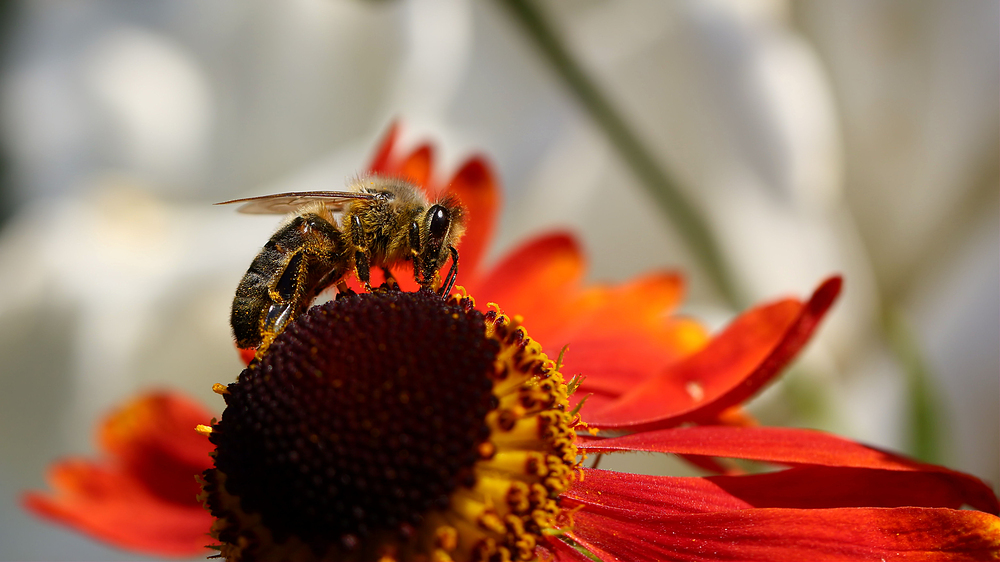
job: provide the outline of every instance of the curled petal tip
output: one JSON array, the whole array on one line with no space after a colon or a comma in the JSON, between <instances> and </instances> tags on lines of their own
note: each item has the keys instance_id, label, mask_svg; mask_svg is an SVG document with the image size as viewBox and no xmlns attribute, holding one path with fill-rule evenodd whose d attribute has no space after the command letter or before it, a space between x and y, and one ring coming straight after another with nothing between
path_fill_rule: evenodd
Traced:
<instances>
[{"instance_id":1,"label":"curled petal tip","mask_svg":"<svg viewBox=\"0 0 1000 562\"><path fill-rule=\"evenodd\" d=\"M843 277L838 274L829 277L823 281L813 294L812 301L817 302L824 302L828 307L839 295L843 286Z\"/></svg>"},{"instance_id":2,"label":"curled petal tip","mask_svg":"<svg viewBox=\"0 0 1000 562\"><path fill-rule=\"evenodd\" d=\"M390 166L392 153L400 128L398 119L393 119L390 123L369 165L369 170L376 173L382 173L387 171Z\"/></svg>"}]
</instances>

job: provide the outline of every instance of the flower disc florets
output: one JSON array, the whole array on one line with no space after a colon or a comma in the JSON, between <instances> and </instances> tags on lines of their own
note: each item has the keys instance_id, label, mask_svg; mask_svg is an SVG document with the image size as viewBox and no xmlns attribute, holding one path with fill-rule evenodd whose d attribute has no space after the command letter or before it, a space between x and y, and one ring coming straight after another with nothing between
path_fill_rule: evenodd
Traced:
<instances>
[{"instance_id":1,"label":"flower disc florets","mask_svg":"<svg viewBox=\"0 0 1000 562\"><path fill-rule=\"evenodd\" d=\"M561 375L522 330L494 311L485 316L474 309L470 298L445 300L431 292L384 292L347 296L313 309L294 323L224 391L227 408L209 437L216 446L215 469L205 472L205 506L218 518L212 534L220 540L222 555L232 560L301 559L532 558L537 537L559 514L554 499L567 486L575 456Z\"/></svg>"}]
</instances>

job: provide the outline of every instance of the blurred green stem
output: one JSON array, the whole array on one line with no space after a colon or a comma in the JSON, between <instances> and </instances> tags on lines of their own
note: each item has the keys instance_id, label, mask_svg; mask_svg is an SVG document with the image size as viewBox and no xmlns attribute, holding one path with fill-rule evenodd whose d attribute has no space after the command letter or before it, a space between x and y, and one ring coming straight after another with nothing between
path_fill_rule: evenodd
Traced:
<instances>
[{"instance_id":1,"label":"blurred green stem","mask_svg":"<svg viewBox=\"0 0 1000 562\"><path fill-rule=\"evenodd\" d=\"M532 0L500 0L540 50L566 86L602 130L624 161L665 212L728 304L738 309L746 304L712 233L707 224L681 191L677 183L659 164L622 116L569 52L544 16ZM884 313L882 328L892 352L906 372L910 401L911 453L928 462L940 461L941 455L939 404L930 389L931 377L918 345L900 313L893 308Z\"/></svg>"},{"instance_id":2,"label":"blurred green stem","mask_svg":"<svg viewBox=\"0 0 1000 562\"><path fill-rule=\"evenodd\" d=\"M676 183L660 165L604 94L571 55L544 16L531 0L500 0L534 42L568 88L603 131L624 161L665 212L728 304L737 309L746 305L741 295L711 231L696 209L685 197Z\"/></svg>"},{"instance_id":3,"label":"blurred green stem","mask_svg":"<svg viewBox=\"0 0 1000 562\"><path fill-rule=\"evenodd\" d=\"M910 329L901 311L897 307L889 305L883 313L882 324L883 331L890 349L906 375L907 390L909 395L909 422L907 426L910 430L908 452L923 461L940 464L944 460L941 440L943 419L940 402L933 391L931 374L915 336Z\"/></svg>"}]
</instances>

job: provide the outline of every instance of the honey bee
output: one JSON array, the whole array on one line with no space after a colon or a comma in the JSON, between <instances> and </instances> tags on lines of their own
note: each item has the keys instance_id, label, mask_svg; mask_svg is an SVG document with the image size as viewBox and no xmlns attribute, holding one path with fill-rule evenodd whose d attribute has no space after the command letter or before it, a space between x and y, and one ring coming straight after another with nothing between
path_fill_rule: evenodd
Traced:
<instances>
[{"instance_id":1,"label":"honey bee","mask_svg":"<svg viewBox=\"0 0 1000 562\"><path fill-rule=\"evenodd\" d=\"M239 348L258 348L258 355L301 313L308 308L319 293L335 283L341 291L347 290L344 277L352 271L370 292L370 268L381 267L390 281L389 267L407 261L412 261L414 279L422 288L433 289L441 269L450 255L452 259L450 270L438 289L442 295L450 291L457 275L458 253L455 247L464 232L464 210L456 198L448 197L431 204L420 189L405 180L368 175L349 184L348 191L293 192L225 201L218 205L241 203L238 212L254 214L288 214L289 218L272 236L252 262L237 288L231 311L231 324Z\"/></svg>"}]
</instances>

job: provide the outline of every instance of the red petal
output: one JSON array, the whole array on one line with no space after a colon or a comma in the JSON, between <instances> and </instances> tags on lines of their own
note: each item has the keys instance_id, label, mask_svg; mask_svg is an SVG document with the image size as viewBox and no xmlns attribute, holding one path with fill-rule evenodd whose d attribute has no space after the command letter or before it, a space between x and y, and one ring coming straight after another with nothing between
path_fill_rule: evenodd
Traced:
<instances>
[{"instance_id":1,"label":"red petal","mask_svg":"<svg viewBox=\"0 0 1000 562\"><path fill-rule=\"evenodd\" d=\"M784 464L879 469L893 471L920 472L937 475L948 482L965 503L992 513L1000 511L997 500L991 489L975 477L941 467L923 463L861 445L846 439L816 431L790 428L705 426L661 430L602 440L581 440L579 447L589 453L601 453L627 451L642 451L750 459Z\"/></svg>"},{"instance_id":2,"label":"red petal","mask_svg":"<svg viewBox=\"0 0 1000 562\"><path fill-rule=\"evenodd\" d=\"M465 222L468 227L459 247L460 255L460 273L465 273L465 277L473 278L476 274L485 249L492 237L497 213L500 206L500 191L494 179L494 175L490 167L483 158L472 158L463 165L448 187L448 192L457 196L464 206L466 213Z\"/></svg>"},{"instance_id":3,"label":"red petal","mask_svg":"<svg viewBox=\"0 0 1000 562\"><path fill-rule=\"evenodd\" d=\"M398 136L399 127L398 122L393 121L390 125L381 142L368 168L372 173L381 174L391 174L393 166L391 162L391 158L395 142Z\"/></svg>"},{"instance_id":4,"label":"red petal","mask_svg":"<svg viewBox=\"0 0 1000 562\"><path fill-rule=\"evenodd\" d=\"M99 444L108 457L96 463L84 460L70 460L55 464L50 472L51 494L32 493L25 495L24 504L34 512L123 547L156 554L188 556L204 552L203 546L210 541L206 535L212 519L196 499L199 489L194 477L212 465L208 453L214 448L207 439L194 431L196 425L209 423L211 415L195 402L176 394L162 392L149 394L131 402L108 417L98 430Z\"/></svg>"},{"instance_id":5,"label":"red petal","mask_svg":"<svg viewBox=\"0 0 1000 562\"><path fill-rule=\"evenodd\" d=\"M560 496L566 507L585 505L587 511L625 518L640 517L642 513L671 514L711 512L750 508L754 505L733 495L709 479L694 477L672 477L622 473L606 470L582 469L582 477Z\"/></svg>"},{"instance_id":6,"label":"red petal","mask_svg":"<svg viewBox=\"0 0 1000 562\"><path fill-rule=\"evenodd\" d=\"M639 430L673 426L686 421L711 421L725 409L743 402L771 380L797 353L807 341L841 290L841 278L835 277L823 282L806 304L790 299L754 309L740 317L699 352L668 369L658 376L633 389L614 404L590 415L586 421L593 427Z\"/></svg>"},{"instance_id":7,"label":"red petal","mask_svg":"<svg viewBox=\"0 0 1000 562\"><path fill-rule=\"evenodd\" d=\"M947 472L919 471L910 472L874 469L810 466L802 466L776 472L742 476L715 476L706 478L730 494L758 507L817 508L846 507L937 507L960 508L971 499L981 499L976 507L996 513L996 499L990 500L988 491L964 474Z\"/></svg>"},{"instance_id":8,"label":"red petal","mask_svg":"<svg viewBox=\"0 0 1000 562\"><path fill-rule=\"evenodd\" d=\"M749 509L711 513L668 515L647 512L640 518L624 520L583 510L574 515L574 526L568 536L586 546L606 551L622 560L638 561L651 560L765 560L769 561L804 560L979 560L996 559L1000 543L1000 520L983 512L919 508L842 508L818 510L786 509Z\"/></svg>"},{"instance_id":9,"label":"red petal","mask_svg":"<svg viewBox=\"0 0 1000 562\"><path fill-rule=\"evenodd\" d=\"M205 547L212 540L206 535L212 523L212 516L192 500L185 505L163 500L150 492L146 486L127 475L83 461L69 461L55 465L50 474L50 482L55 492L50 496L32 492L23 497L24 506L38 515L86 533L105 542L124 548L153 555L187 557L207 554ZM194 482L194 474L187 476Z\"/></svg>"},{"instance_id":10,"label":"red petal","mask_svg":"<svg viewBox=\"0 0 1000 562\"><path fill-rule=\"evenodd\" d=\"M965 502L965 481L948 474L928 472L906 472L871 469L816 467L798 467L776 472L743 476L685 477L648 476L600 470L582 469L583 477L561 496L566 506L585 505L588 511L621 518L641 517L642 513L652 511L663 514L696 513L753 508L917 507L937 507L960 508Z\"/></svg>"},{"instance_id":11,"label":"red petal","mask_svg":"<svg viewBox=\"0 0 1000 562\"><path fill-rule=\"evenodd\" d=\"M410 292L414 292L420 289L420 285L414 280L412 262L404 262L396 265L391 268L391 273L402 291ZM372 287L377 287L376 280L380 285L383 278L382 272L378 269L371 271Z\"/></svg>"}]
</instances>

